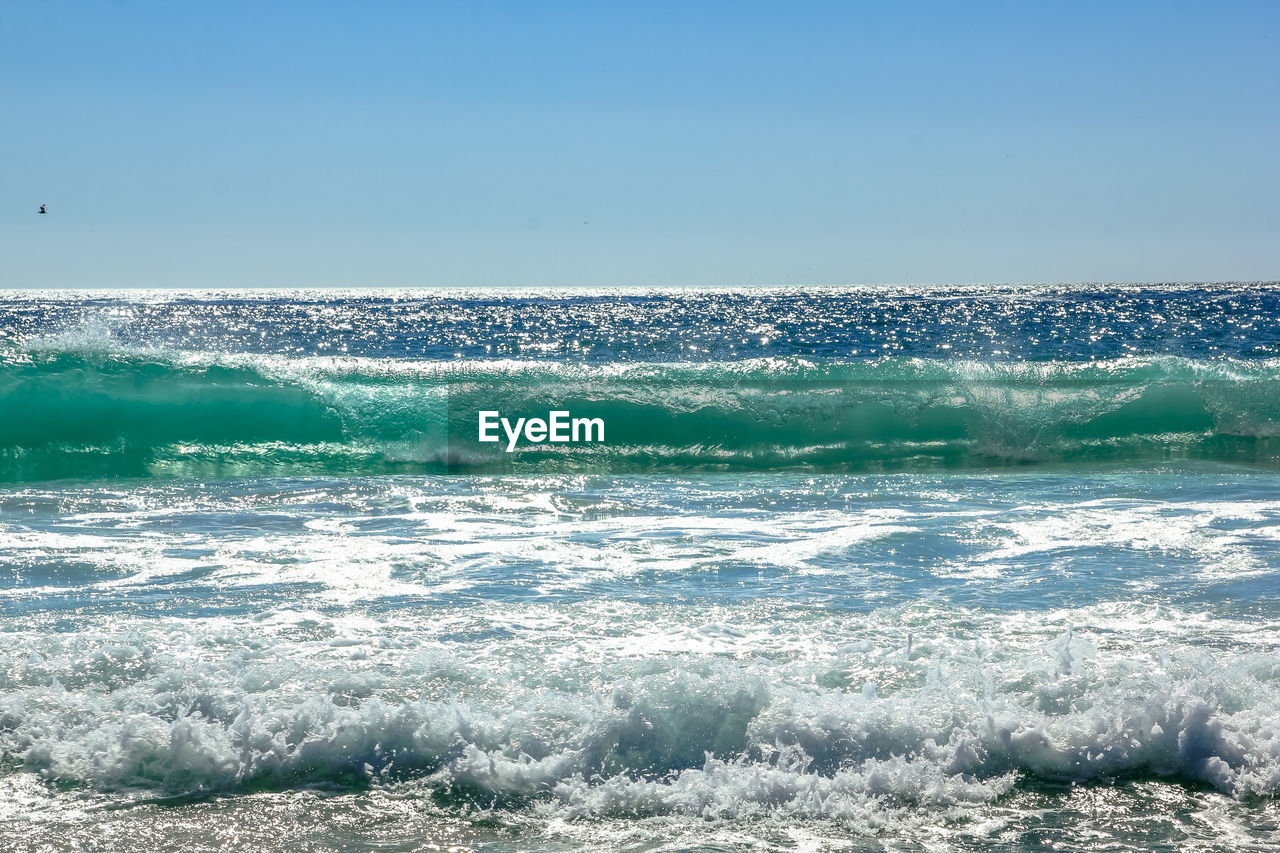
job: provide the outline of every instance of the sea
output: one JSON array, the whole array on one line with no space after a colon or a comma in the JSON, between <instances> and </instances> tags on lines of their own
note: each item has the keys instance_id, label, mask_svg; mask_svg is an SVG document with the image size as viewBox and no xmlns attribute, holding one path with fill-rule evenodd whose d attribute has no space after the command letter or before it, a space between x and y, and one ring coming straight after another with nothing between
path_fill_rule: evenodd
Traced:
<instances>
[{"instance_id":1,"label":"sea","mask_svg":"<svg viewBox=\"0 0 1280 853\"><path fill-rule=\"evenodd\" d=\"M1132 851L1280 850L1280 285L1234 284L788 288L0 292L0 849L8 851ZM558 410L602 422L600 442L479 442L480 411L533 419Z\"/></svg>"}]
</instances>

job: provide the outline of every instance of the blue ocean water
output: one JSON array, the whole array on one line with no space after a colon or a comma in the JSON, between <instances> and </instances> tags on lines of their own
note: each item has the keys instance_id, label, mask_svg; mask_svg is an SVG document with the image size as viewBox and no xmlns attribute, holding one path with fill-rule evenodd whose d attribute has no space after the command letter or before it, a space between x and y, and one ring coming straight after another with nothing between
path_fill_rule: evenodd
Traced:
<instances>
[{"instance_id":1,"label":"blue ocean water","mask_svg":"<svg viewBox=\"0 0 1280 853\"><path fill-rule=\"evenodd\" d=\"M366 850L1269 850L1280 842L1280 286L1240 285L1138 287L8 294L0 302L0 844L16 850L249 849ZM480 405L524 413L562 405L604 416L605 445L481 455L470 439Z\"/></svg>"}]
</instances>

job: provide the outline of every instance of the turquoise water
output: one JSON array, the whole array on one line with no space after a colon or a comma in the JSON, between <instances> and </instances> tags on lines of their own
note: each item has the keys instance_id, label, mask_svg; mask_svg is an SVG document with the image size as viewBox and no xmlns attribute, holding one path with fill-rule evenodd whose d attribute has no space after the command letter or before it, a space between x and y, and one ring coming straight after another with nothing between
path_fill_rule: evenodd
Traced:
<instances>
[{"instance_id":1,"label":"turquoise water","mask_svg":"<svg viewBox=\"0 0 1280 853\"><path fill-rule=\"evenodd\" d=\"M1277 289L1262 285L1208 288L529 294L15 295L0 308L0 841L6 849L577 850L1274 849L1280 838L1280 478ZM565 400L606 413L611 439L593 454L536 449L512 459L477 454L465 430L476 404L495 398L516 410Z\"/></svg>"}]
</instances>

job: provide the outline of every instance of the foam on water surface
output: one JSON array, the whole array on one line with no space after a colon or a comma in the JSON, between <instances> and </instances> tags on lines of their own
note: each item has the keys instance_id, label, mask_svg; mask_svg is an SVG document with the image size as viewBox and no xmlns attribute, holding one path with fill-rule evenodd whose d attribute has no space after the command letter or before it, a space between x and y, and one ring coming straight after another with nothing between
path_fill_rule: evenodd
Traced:
<instances>
[{"instance_id":1,"label":"foam on water surface","mask_svg":"<svg viewBox=\"0 0 1280 853\"><path fill-rule=\"evenodd\" d=\"M321 796L327 804L407 797L415 816L457 821L473 844L500 849L505 830L546 844L645 843L646 833L803 848L788 832L817 832L817 847L953 834L1032 831L1026 820L994 815L1054 790L1117 785L1144 802L1164 790L1207 799L1214 814L1268 813L1280 785L1280 620L1274 568L1280 507L1266 473L1173 469L1070 479L1029 474L666 478L388 478L20 489L4 497L0 549L17 582L3 604L0 740L14 779L38 780L28 818L92 826L100 804L186 803L193 796L244 801ZM1241 582L1270 591L1240 610L1232 592ZM70 578L56 568L82 562Z\"/></svg>"},{"instance_id":2,"label":"foam on water surface","mask_svg":"<svg viewBox=\"0 0 1280 853\"><path fill-rule=\"evenodd\" d=\"M0 401L22 414L0 423L0 848L16 850L330 850L1270 850L1280 844L1280 435L1279 290L1267 284L1210 287L439 293L20 295L0 299ZM604 407L620 441L604 454L522 454L504 477L441 446L461 411L500 391L502 407L540 407L563 396Z\"/></svg>"}]
</instances>

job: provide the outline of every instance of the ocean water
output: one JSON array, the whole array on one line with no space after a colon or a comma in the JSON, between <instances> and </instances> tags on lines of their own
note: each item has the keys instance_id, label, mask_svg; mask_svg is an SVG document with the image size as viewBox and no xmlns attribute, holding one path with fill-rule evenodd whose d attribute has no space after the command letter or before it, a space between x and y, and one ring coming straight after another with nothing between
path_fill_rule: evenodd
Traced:
<instances>
[{"instance_id":1,"label":"ocean water","mask_svg":"<svg viewBox=\"0 0 1280 853\"><path fill-rule=\"evenodd\" d=\"M743 850L1274 850L1280 838L1280 286L1243 284L1140 287L8 294L0 298L0 850ZM475 441L478 408L526 415L561 408L602 417L607 439L598 445L524 445L512 453Z\"/></svg>"}]
</instances>

